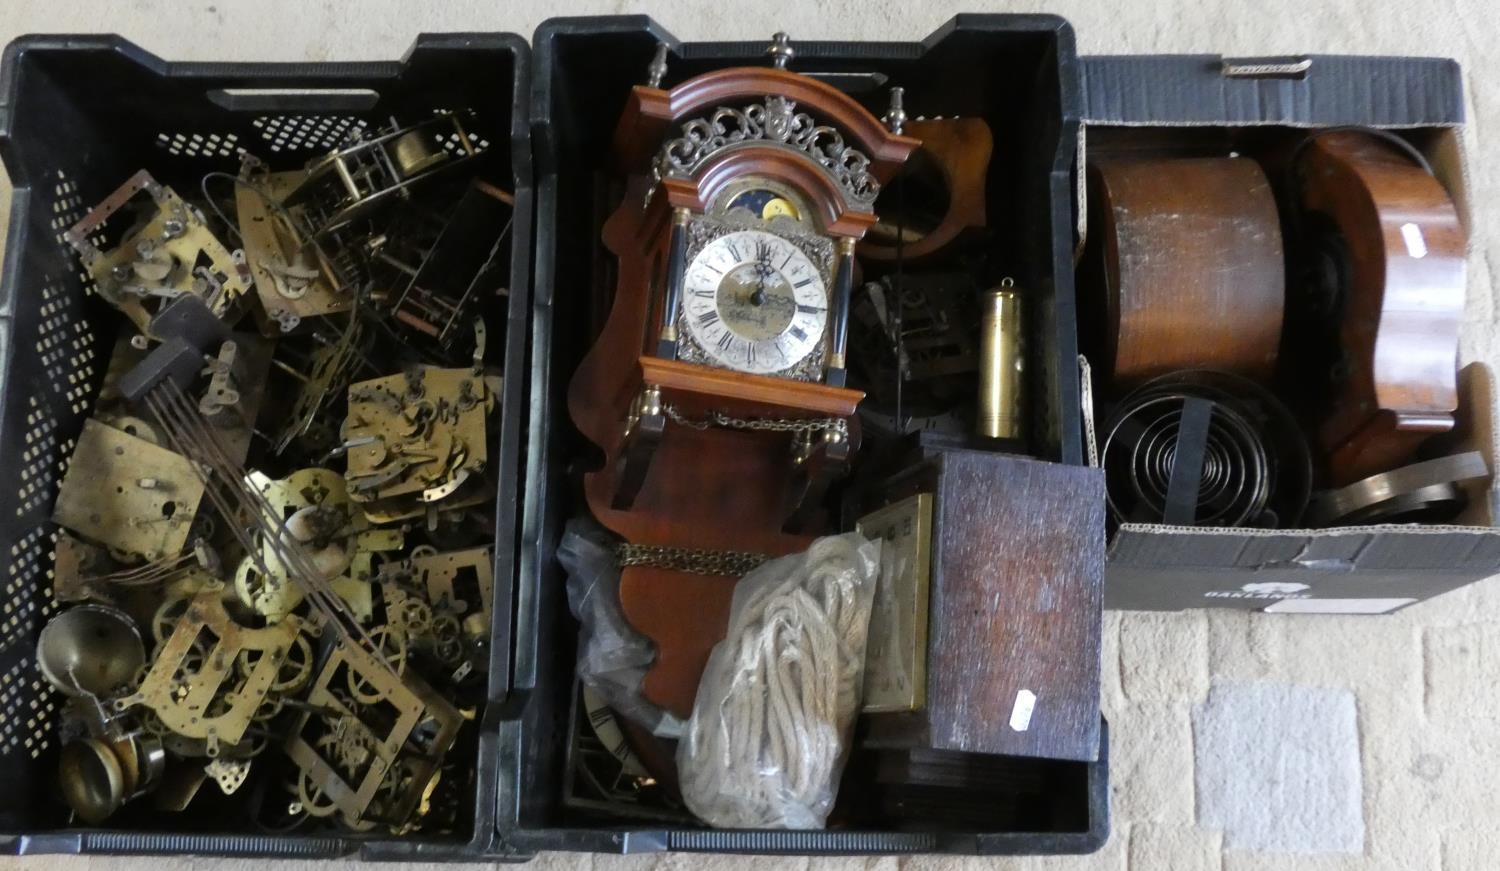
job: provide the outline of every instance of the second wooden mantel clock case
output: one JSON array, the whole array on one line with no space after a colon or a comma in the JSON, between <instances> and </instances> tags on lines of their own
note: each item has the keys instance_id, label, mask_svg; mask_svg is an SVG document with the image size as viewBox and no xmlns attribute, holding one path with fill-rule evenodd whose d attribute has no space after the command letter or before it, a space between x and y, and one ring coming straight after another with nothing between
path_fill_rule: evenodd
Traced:
<instances>
[{"instance_id":1,"label":"second wooden mantel clock case","mask_svg":"<svg viewBox=\"0 0 1500 871\"><path fill-rule=\"evenodd\" d=\"M584 480L593 516L622 538L620 598L628 620L657 645L657 660L642 686L645 697L683 717L689 713L704 662L725 629L735 580L764 558L799 551L824 530L825 489L845 472L859 441L854 414L863 394L845 386L847 324L855 275L855 244L876 221L873 205L878 191L920 143L901 134L900 90L894 90L886 123L825 82L784 69L793 52L781 34L771 48L774 67L722 68L663 90L666 54L662 46L650 70L650 84L634 88L614 133L614 160L626 180L625 197L604 225L603 243L618 260L617 287L608 320L570 385L569 410L581 433L603 449L605 463Z\"/></svg>"}]
</instances>

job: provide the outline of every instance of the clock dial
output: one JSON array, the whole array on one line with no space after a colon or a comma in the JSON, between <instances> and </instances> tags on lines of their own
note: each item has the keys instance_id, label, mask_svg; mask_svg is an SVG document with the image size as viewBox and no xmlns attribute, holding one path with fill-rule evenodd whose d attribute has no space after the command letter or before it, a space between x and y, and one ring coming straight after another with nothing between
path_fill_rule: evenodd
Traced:
<instances>
[{"instance_id":1,"label":"clock dial","mask_svg":"<svg viewBox=\"0 0 1500 871\"><path fill-rule=\"evenodd\" d=\"M685 301L683 315L688 331L709 358L723 367L754 374L771 374L790 369L814 351L823 340L828 314L828 296L822 273L802 249L781 236L758 230L744 230L717 237L704 246L688 265L685 275Z\"/></svg>"}]
</instances>

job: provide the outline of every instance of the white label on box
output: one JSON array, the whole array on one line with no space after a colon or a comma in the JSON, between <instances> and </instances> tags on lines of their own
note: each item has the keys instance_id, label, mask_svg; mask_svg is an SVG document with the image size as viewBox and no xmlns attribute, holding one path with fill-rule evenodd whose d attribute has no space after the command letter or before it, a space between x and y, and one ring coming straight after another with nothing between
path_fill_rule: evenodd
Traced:
<instances>
[{"instance_id":1,"label":"white label on box","mask_svg":"<svg viewBox=\"0 0 1500 871\"><path fill-rule=\"evenodd\" d=\"M1420 259L1426 256L1428 251L1421 228L1415 223L1409 222L1401 225L1401 232L1409 255L1415 259Z\"/></svg>"},{"instance_id":2,"label":"white label on box","mask_svg":"<svg viewBox=\"0 0 1500 871\"><path fill-rule=\"evenodd\" d=\"M1412 598L1330 598L1313 599L1286 599L1264 608L1264 613L1344 614L1382 614L1413 603L1419 600Z\"/></svg>"},{"instance_id":3,"label":"white label on box","mask_svg":"<svg viewBox=\"0 0 1500 871\"><path fill-rule=\"evenodd\" d=\"M1036 702L1036 695L1028 689L1021 689L1017 694L1010 717L1009 724L1012 731L1025 732L1029 727Z\"/></svg>"}]
</instances>

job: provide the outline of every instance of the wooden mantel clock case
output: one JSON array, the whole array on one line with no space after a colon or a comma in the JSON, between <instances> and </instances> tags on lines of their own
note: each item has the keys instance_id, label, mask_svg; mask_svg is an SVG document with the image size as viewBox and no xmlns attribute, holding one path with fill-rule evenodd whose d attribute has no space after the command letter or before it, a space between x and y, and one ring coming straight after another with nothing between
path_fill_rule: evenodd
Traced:
<instances>
[{"instance_id":1,"label":"wooden mantel clock case","mask_svg":"<svg viewBox=\"0 0 1500 871\"><path fill-rule=\"evenodd\" d=\"M800 551L822 530L825 489L845 472L859 441L854 415L863 394L845 386L847 328L857 243L877 218L872 208L878 191L920 143L899 133L904 115L895 89L887 124L832 86L784 68L792 50L778 35L774 66L716 70L664 90L665 48L651 67L651 84L634 87L614 134L614 160L627 181L623 200L604 224L603 243L618 260L616 292L605 326L570 383L569 410L581 433L604 450L604 465L584 478L587 501L594 516L624 540L620 597L629 621L658 645L657 661L642 687L648 699L686 717L709 649L723 636L735 580L760 559Z\"/></svg>"}]
</instances>

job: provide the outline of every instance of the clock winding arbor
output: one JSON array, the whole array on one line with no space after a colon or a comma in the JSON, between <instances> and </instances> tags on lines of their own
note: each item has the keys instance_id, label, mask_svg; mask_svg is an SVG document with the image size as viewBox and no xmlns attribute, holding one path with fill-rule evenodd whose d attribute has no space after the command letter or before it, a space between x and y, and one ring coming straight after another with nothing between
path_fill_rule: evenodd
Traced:
<instances>
[{"instance_id":1,"label":"clock winding arbor","mask_svg":"<svg viewBox=\"0 0 1500 871\"><path fill-rule=\"evenodd\" d=\"M733 583L756 559L799 551L822 529L825 488L845 471L859 436L852 419L863 393L845 387L846 337L857 242L877 220L872 207L878 191L920 143L900 134L899 91L893 93L891 129L847 95L818 80L781 69L791 52L778 36L778 68L730 68L701 75L670 89L635 86L615 132L614 154L627 181L623 202L604 224L603 243L618 259L617 288L607 323L570 384L569 411L581 432L604 450L605 463L584 480L593 516L624 539L620 596L628 620L657 644L658 660L642 686L648 699L687 716L708 651L724 633ZM659 51L652 78L659 83L666 55Z\"/></svg>"}]
</instances>

